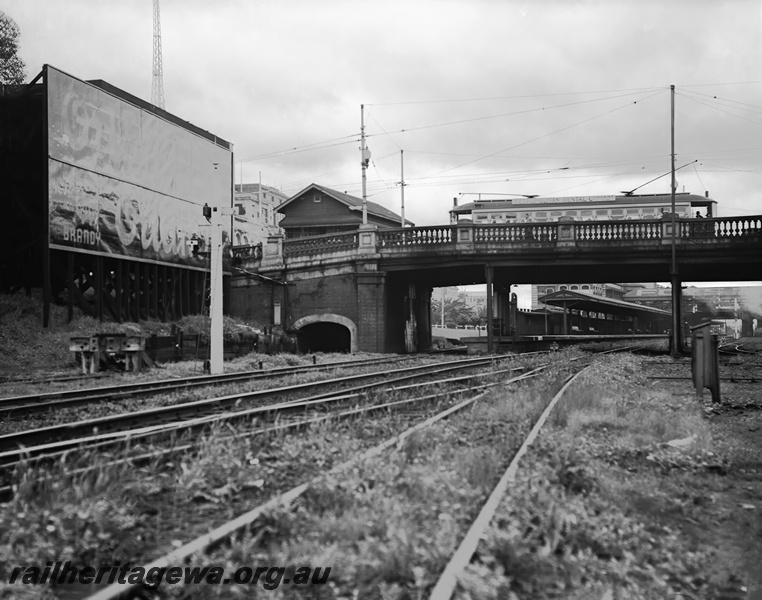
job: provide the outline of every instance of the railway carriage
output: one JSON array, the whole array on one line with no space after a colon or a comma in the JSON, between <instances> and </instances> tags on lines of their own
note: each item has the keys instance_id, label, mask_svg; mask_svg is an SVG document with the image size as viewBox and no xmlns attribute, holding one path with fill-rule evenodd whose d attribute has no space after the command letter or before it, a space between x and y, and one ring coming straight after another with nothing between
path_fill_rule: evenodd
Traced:
<instances>
[{"instance_id":1,"label":"railway carriage","mask_svg":"<svg viewBox=\"0 0 762 600\"><path fill-rule=\"evenodd\" d=\"M664 214L671 212L671 194L657 194L655 195L628 195L549 197L532 197L505 199L483 199L461 206L455 206L450 212L454 222L461 218L470 216L475 224L504 224L530 222L553 222L565 217L583 221L598 220L606 221L614 220L659 219ZM675 213L680 218L693 218L698 212L703 217L710 217L716 214L716 202L708 197L685 193L677 193L675 197Z\"/></svg>"}]
</instances>

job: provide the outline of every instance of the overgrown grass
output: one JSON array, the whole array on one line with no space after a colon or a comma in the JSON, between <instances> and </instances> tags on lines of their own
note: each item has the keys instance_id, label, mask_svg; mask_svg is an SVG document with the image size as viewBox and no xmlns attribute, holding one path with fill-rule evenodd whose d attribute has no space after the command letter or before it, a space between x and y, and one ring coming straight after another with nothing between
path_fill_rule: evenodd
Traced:
<instances>
[{"instance_id":1,"label":"overgrown grass","mask_svg":"<svg viewBox=\"0 0 762 600\"><path fill-rule=\"evenodd\" d=\"M533 420L543 409L549 394L560 387L561 378L552 373L538 381L491 391L488 397L465 411L408 437L397 449L355 467L349 472L321 478L289 510L275 509L258 522L252 532L205 560L231 569L243 564L298 566L332 566L329 585L304 588L285 586L267 592L269 598L320 598L351 597L390 600L423 598L500 476ZM197 586L167 590L174 595L196 598L235 597L258 597L256 587L226 588ZM382 424L392 417L356 419L348 432L363 440L369 432L387 434ZM340 447L348 442L336 439Z\"/></svg>"},{"instance_id":2,"label":"overgrown grass","mask_svg":"<svg viewBox=\"0 0 762 600\"><path fill-rule=\"evenodd\" d=\"M679 523L693 517L695 498L681 488L680 477L664 480L664 469L673 469L689 478L692 469L699 468L711 445L711 435L698 405L687 403L652 388L641 374L637 358L627 355L613 355L600 360L572 385L555 410L538 442L524 460L518 476L471 565L460 582L457 597L483 600L490 599L603 598L620 599L673 598L679 589L700 598L708 591L702 573L711 549L698 547L690 538L679 536ZM685 450L669 448L664 442L695 436Z\"/></svg>"}]
</instances>

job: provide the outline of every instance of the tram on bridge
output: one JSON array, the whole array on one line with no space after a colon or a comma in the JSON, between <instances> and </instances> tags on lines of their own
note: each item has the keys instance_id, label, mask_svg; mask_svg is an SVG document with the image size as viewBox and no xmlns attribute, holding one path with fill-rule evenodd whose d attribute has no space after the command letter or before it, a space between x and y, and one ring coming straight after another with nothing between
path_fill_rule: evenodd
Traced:
<instances>
[{"instance_id":1,"label":"tram on bridge","mask_svg":"<svg viewBox=\"0 0 762 600\"><path fill-rule=\"evenodd\" d=\"M582 221L606 221L648 219L658 219L672 211L672 199L670 194L657 194L643 195L626 194L618 195L552 197L530 197L494 199L480 199L474 202L455 207L450 211L452 223L457 223L459 219L471 218L475 224L503 224L537 222L553 222L563 218L571 218ZM680 218L689 218L698 216L710 218L716 215L716 201L704 196L687 193L677 193L675 197L675 213Z\"/></svg>"}]
</instances>

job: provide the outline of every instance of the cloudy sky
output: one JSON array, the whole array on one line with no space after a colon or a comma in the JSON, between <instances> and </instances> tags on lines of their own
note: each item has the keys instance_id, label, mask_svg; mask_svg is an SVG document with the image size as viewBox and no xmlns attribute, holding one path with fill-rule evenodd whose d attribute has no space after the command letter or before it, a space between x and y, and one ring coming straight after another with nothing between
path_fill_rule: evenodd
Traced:
<instances>
[{"instance_id":1,"label":"cloudy sky","mask_svg":"<svg viewBox=\"0 0 762 600\"><path fill-rule=\"evenodd\" d=\"M670 170L670 85L675 85L676 167L679 190L709 195L719 202L719 215L762 214L762 7L760 0L551 0L527 2L508 0L387 0L376 3L344 0L160 0L165 106L174 114L234 143L237 181L265 183L292 195L313 182L361 196L359 141L362 104L371 163L367 175L367 198L399 212L401 171L404 166L406 216L419 225L447 223L454 196L462 203L487 194L535 194L550 196L610 194L637 188L643 193L669 192L669 175L647 183ZM31 79L46 62L81 79L102 79L148 101L152 95L153 0L0 0L0 9L17 21L21 31L20 53Z\"/></svg>"}]
</instances>

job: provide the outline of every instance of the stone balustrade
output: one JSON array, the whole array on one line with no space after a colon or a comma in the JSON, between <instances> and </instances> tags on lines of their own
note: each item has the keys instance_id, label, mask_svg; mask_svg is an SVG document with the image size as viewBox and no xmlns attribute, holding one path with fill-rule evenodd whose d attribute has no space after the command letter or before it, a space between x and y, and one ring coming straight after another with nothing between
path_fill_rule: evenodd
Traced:
<instances>
[{"instance_id":1,"label":"stone balustrade","mask_svg":"<svg viewBox=\"0 0 762 600\"><path fill-rule=\"evenodd\" d=\"M270 236L265 244L233 247L233 260L261 263L261 267L283 265L289 261L324 255L337 259L342 253L348 257L364 255L392 255L426 253L441 251L462 252L478 252L483 250L555 247L560 249L572 247L594 247L636 244L667 244L672 242L672 219L668 216L655 220L592 221L576 221L564 218L557 222L478 225L471 223L410 228L378 229L374 226L365 226L356 231L286 240L280 235ZM762 216L747 216L699 219L676 219L675 243L715 243L727 240L762 239Z\"/></svg>"}]
</instances>

